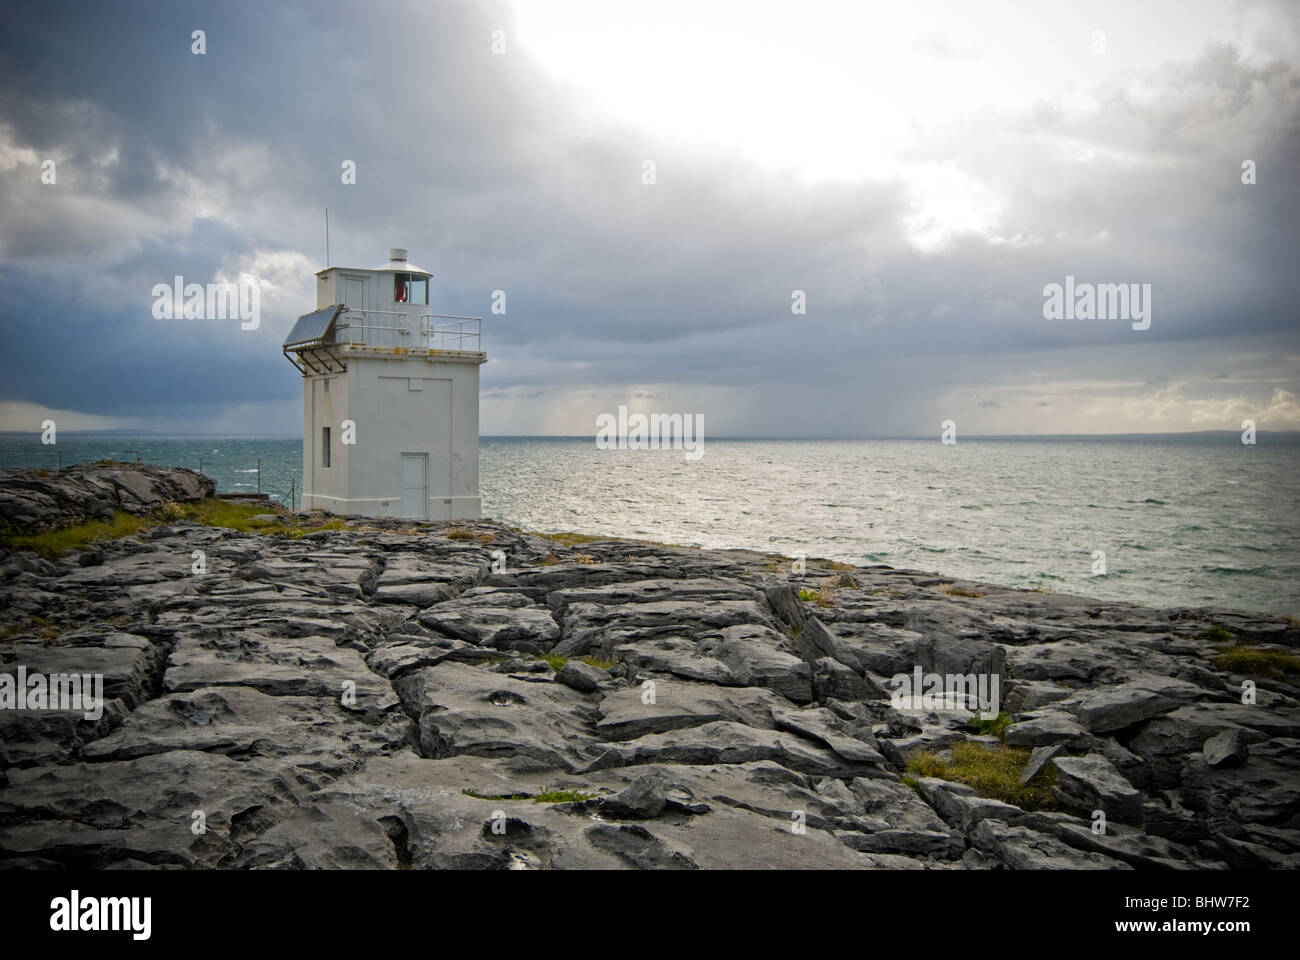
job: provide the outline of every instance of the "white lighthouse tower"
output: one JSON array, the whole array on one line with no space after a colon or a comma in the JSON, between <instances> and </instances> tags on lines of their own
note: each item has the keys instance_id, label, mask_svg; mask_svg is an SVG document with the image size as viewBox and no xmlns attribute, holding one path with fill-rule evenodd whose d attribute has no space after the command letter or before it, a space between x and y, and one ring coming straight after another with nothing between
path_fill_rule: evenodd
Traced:
<instances>
[{"instance_id":1,"label":"white lighthouse tower","mask_svg":"<svg viewBox=\"0 0 1300 960\"><path fill-rule=\"evenodd\" d=\"M283 352L303 376L303 507L341 514L444 520L471 519L481 515L478 482L479 367L487 358L480 348L481 318L439 315L429 312L430 273L408 263L406 249L390 249L388 262L372 270L329 267L317 273L317 310L300 317L283 343Z\"/></svg>"}]
</instances>

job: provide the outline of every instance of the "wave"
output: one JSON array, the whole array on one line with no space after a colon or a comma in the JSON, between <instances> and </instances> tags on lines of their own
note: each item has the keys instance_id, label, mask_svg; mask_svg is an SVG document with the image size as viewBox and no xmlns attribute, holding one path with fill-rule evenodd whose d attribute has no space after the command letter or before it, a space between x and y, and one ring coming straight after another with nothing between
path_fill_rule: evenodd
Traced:
<instances>
[{"instance_id":1,"label":"wave","mask_svg":"<svg viewBox=\"0 0 1300 960\"><path fill-rule=\"evenodd\" d=\"M1199 568L1204 572L1229 576L1269 576L1273 569L1271 566L1244 568L1224 566L1207 566Z\"/></svg>"}]
</instances>

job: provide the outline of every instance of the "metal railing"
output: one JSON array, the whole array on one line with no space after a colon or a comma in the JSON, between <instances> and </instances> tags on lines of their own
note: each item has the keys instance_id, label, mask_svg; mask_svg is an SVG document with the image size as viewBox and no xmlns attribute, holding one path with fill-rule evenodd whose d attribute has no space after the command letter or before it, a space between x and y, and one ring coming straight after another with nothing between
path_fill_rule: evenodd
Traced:
<instances>
[{"instance_id":1,"label":"metal railing","mask_svg":"<svg viewBox=\"0 0 1300 960\"><path fill-rule=\"evenodd\" d=\"M424 314L420 316L418 331L408 328L409 315L399 312L364 310L348 308L342 312L335 326L335 342L381 347L402 347L414 349L476 352L481 350L481 318L450 315Z\"/></svg>"},{"instance_id":2,"label":"metal railing","mask_svg":"<svg viewBox=\"0 0 1300 960\"><path fill-rule=\"evenodd\" d=\"M290 491L275 501L282 506L287 506L291 513L296 511L296 478L291 478L291 487Z\"/></svg>"},{"instance_id":3,"label":"metal railing","mask_svg":"<svg viewBox=\"0 0 1300 960\"><path fill-rule=\"evenodd\" d=\"M424 314L421 318L421 340L424 349L449 350L477 352L481 350L481 318L446 315ZM434 324L433 320L448 320L453 322L442 324Z\"/></svg>"},{"instance_id":4,"label":"metal railing","mask_svg":"<svg viewBox=\"0 0 1300 960\"><path fill-rule=\"evenodd\" d=\"M363 310L349 308L342 312L335 325L335 343L352 343L369 346L398 347L409 347L410 332L405 325L406 314L399 312Z\"/></svg>"}]
</instances>

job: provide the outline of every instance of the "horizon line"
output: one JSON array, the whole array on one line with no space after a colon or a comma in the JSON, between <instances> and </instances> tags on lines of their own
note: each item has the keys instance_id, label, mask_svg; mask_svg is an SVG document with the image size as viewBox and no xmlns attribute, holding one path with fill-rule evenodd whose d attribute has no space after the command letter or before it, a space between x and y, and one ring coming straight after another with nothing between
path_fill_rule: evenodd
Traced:
<instances>
[{"instance_id":1,"label":"horizon line","mask_svg":"<svg viewBox=\"0 0 1300 960\"><path fill-rule=\"evenodd\" d=\"M1107 433L971 434L958 437L958 442L965 440L1018 440L1103 439L1240 436L1241 431L1233 429L1216 430ZM128 429L88 430L62 429L60 434L76 436L148 437L158 439L302 439L299 433L189 433ZM886 440L935 440L936 434L877 434L873 435L720 435L705 437L705 441L863 441ZM591 440L595 434L479 434L479 440L506 439L542 439ZM43 432L39 430L0 430L0 437L39 437ZM1300 429L1274 430L1257 429L1256 435L1300 437Z\"/></svg>"}]
</instances>

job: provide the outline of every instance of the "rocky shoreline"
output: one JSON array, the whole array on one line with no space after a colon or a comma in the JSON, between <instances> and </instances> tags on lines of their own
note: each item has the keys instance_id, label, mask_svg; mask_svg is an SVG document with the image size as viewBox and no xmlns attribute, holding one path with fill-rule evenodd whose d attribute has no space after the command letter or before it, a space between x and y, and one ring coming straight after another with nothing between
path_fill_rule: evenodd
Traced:
<instances>
[{"instance_id":1,"label":"rocky shoreline","mask_svg":"<svg viewBox=\"0 0 1300 960\"><path fill-rule=\"evenodd\" d=\"M1280 617L1219 610L1151 608L971 583L920 572L810 560L799 575L788 560L758 553L532 535L486 520L450 526L357 519L313 532L300 515L286 536L161 520L137 534L51 560L14 548L1 552L0 674L102 674L107 705L95 720L71 710L0 710L0 868L520 868L1293 869L1300 865L1300 687L1291 673L1243 671L1225 648L1285 658L1300 648L1300 626ZM43 530L121 509L141 513L212 494L192 471L114 466L39 476L33 470L0 475L0 515L9 529ZM951 703L899 706L892 677L922 674L991 679L1000 697L996 720ZM983 794L954 776L975 749L1014 762L1036 802L1018 805Z\"/></svg>"},{"instance_id":2,"label":"rocky shoreline","mask_svg":"<svg viewBox=\"0 0 1300 960\"><path fill-rule=\"evenodd\" d=\"M192 470L167 468L151 465L106 462L101 464L71 466L57 470L22 468L0 469L0 523L7 529L40 532L50 531L90 521L111 519L117 509L140 515L165 503L195 502L215 494L215 481Z\"/></svg>"}]
</instances>

